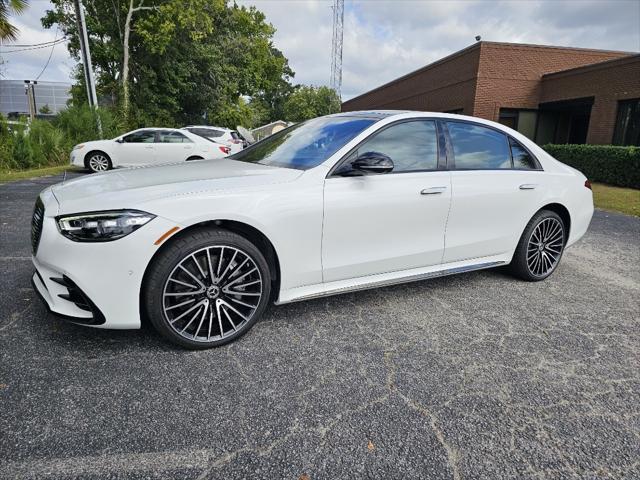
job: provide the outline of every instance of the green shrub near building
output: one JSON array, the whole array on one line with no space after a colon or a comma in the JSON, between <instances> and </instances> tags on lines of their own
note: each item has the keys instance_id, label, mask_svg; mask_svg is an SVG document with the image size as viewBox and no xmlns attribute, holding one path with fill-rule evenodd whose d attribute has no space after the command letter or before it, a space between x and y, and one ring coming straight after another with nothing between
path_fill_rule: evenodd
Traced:
<instances>
[{"instance_id":1,"label":"green shrub near building","mask_svg":"<svg viewBox=\"0 0 640 480\"><path fill-rule=\"evenodd\" d=\"M598 182L621 187L640 189L640 147L628 146L630 147L602 145L550 145L543 146L548 153L558 160L579 170L583 173L593 182Z\"/></svg>"}]
</instances>

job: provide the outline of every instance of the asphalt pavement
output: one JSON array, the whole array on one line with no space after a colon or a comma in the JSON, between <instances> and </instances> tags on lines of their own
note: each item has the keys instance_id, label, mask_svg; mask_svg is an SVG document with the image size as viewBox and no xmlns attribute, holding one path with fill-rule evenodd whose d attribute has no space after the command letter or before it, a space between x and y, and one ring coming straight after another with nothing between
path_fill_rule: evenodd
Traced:
<instances>
[{"instance_id":1,"label":"asphalt pavement","mask_svg":"<svg viewBox=\"0 0 640 480\"><path fill-rule=\"evenodd\" d=\"M151 330L107 331L72 325L51 317L31 289L30 219L37 192L61 178L51 177L0 185L0 478L235 479L503 479L640 478L640 219L597 210L587 236L567 251L556 273L546 281L534 284L515 280L501 270L483 271L275 307L241 340L217 349L192 353L170 346Z\"/></svg>"}]
</instances>

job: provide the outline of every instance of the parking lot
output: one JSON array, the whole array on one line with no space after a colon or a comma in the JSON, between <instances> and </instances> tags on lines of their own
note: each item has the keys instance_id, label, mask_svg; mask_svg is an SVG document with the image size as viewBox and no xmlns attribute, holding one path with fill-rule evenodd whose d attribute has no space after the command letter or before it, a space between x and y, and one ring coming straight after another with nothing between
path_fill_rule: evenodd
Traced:
<instances>
[{"instance_id":1,"label":"parking lot","mask_svg":"<svg viewBox=\"0 0 640 480\"><path fill-rule=\"evenodd\" d=\"M415 478L433 479L518 478L640 478L640 219L597 210L587 237L567 251L558 271L547 281L533 284L517 281L500 270L485 271L275 307L240 341L211 351L189 352L170 346L152 331L105 331L71 325L51 317L31 289L30 218L37 192L62 178L56 177L0 185L0 478L171 478L260 479Z\"/></svg>"}]
</instances>

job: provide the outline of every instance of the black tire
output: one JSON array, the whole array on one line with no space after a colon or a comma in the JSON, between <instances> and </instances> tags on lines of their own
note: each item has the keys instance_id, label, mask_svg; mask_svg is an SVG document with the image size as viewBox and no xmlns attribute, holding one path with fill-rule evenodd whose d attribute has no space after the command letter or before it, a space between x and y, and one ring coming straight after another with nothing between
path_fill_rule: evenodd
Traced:
<instances>
[{"instance_id":1,"label":"black tire","mask_svg":"<svg viewBox=\"0 0 640 480\"><path fill-rule=\"evenodd\" d=\"M549 277L556 269L562 257L567 238L566 227L561 217L553 211L547 210L541 210L534 215L525 228L517 246L514 256L509 267L512 274L526 281L540 281ZM549 226L551 238L545 238L543 234L539 240L538 235L545 225L551 225L561 228L561 233ZM544 264L544 268L539 266L536 271L537 259Z\"/></svg>"},{"instance_id":2,"label":"black tire","mask_svg":"<svg viewBox=\"0 0 640 480\"><path fill-rule=\"evenodd\" d=\"M203 160L203 157L197 156L192 156L186 159L188 160L185 161L202 160Z\"/></svg>"},{"instance_id":3,"label":"black tire","mask_svg":"<svg viewBox=\"0 0 640 480\"><path fill-rule=\"evenodd\" d=\"M175 344L194 350L216 347L238 339L248 331L263 314L268 305L271 292L271 279L269 266L263 255L255 245L243 236L223 229L201 228L179 236L163 248L148 267L143 286L143 305L149 321L160 334ZM230 269L226 282L235 277L236 282L243 275L239 259L235 265L229 254L236 251L251 261L243 268L250 268L253 264L258 271L250 274L259 277L261 294L250 315L244 311L248 319L242 320L237 329L229 317L229 313L234 314L230 305L241 309L246 308L230 302L253 302L255 297L240 297L223 292L223 284L218 288L218 279L208 280L210 270L213 277L220 274L220 267L216 270L214 264L224 265L225 260ZM183 295L178 301L164 294L175 285L170 283L185 261L190 260L194 256L200 258L202 269L200 274L196 268L196 263L193 264L194 272L207 289L201 293L188 289L176 295ZM212 328L222 333L204 341L198 333L207 331L207 324L195 326L190 330L186 327L186 333L177 331L185 325L175 321L184 312L175 308L176 303L170 305L174 310L170 313L165 308L170 302L181 302L184 297L197 302L181 308L187 309L201 302L207 302L202 310L198 307L195 311L198 316L202 312L202 319L208 318L208 332L211 336ZM222 309L216 310L217 302L223 302ZM212 318L219 322L220 330L215 329L218 325L212 322ZM216 286L215 296L209 291ZM214 257L215 251L222 252L218 257ZM226 270L220 275L220 279L225 277ZM168 316L175 316L171 324ZM211 266L207 269L207 256ZM224 326L228 327L229 333L225 333ZM196 283L194 279L185 283ZM183 322L190 317L189 313Z\"/></svg>"},{"instance_id":4,"label":"black tire","mask_svg":"<svg viewBox=\"0 0 640 480\"><path fill-rule=\"evenodd\" d=\"M85 167L92 173L97 173L110 170L114 167L113 166L110 158L105 152L99 151L91 151L86 155L85 160Z\"/></svg>"}]
</instances>

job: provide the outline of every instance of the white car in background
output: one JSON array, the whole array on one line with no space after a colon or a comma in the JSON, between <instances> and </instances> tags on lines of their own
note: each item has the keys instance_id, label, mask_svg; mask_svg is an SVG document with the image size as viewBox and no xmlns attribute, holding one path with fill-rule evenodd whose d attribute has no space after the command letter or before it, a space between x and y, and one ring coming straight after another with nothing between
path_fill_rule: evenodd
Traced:
<instances>
[{"instance_id":1,"label":"white car in background","mask_svg":"<svg viewBox=\"0 0 640 480\"><path fill-rule=\"evenodd\" d=\"M192 133L223 144L229 147L231 151L230 154L234 154L242 150L246 146L245 141L242 136L238 131L222 127L199 125L184 126L182 130L186 130Z\"/></svg>"},{"instance_id":2,"label":"white car in background","mask_svg":"<svg viewBox=\"0 0 640 480\"><path fill-rule=\"evenodd\" d=\"M249 330L272 301L280 304L370 288L507 265L516 276L527 281L541 281L555 272L565 249L585 234L594 211L591 185L582 173L556 160L528 138L500 124L474 117L428 112L365 111L336 114L303 122L281 131L228 158L215 162L198 162L85 177L49 187L38 196L32 220L33 284L51 311L81 324L114 329L139 328L144 316L168 339L187 348L208 348L234 340ZM543 299L545 287L535 289ZM352 325L343 319L345 333ZM526 288L518 285L511 295ZM444 287L455 291L455 282Z\"/></svg>"},{"instance_id":3,"label":"white car in background","mask_svg":"<svg viewBox=\"0 0 640 480\"><path fill-rule=\"evenodd\" d=\"M91 141L76 145L71 152L70 159L72 165L86 168L94 172L106 171L113 168L166 164L194 160L225 158L230 152L230 147L184 130L165 128L142 128L124 134L114 139Z\"/></svg>"}]
</instances>

